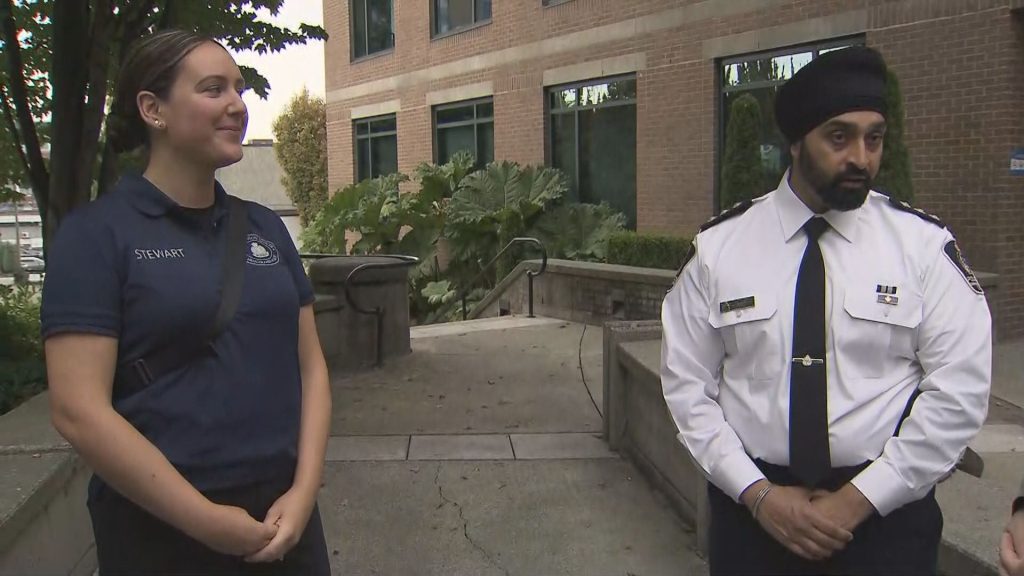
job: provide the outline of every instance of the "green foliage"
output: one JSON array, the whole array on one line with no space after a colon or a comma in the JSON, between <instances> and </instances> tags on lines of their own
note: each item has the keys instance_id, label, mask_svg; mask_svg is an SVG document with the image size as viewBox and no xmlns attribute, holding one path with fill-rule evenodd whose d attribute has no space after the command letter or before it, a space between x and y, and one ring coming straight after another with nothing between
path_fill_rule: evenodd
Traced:
<instances>
[{"instance_id":1,"label":"green foliage","mask_svg":"<svg viewBox=\"0 0 1024 576\"><path fill-rule=\"evenodd\" d=\"M445 211L446 235L450 240L454 261L464 264L460 267L463 276L477 274L512 238L524 235L539 214L549 205L561 199L567 191L565 177L559 170L543 167L521 167L513 162L491 163L486 168L468 175L452 198ZM495 278L501 278L510 271L511 255L496 266Z\"/></svg>"},{"instance_id":2,"label":"green foliage","mask_svg":"<svg viewBox=\"0 0 1024 576\"><path fill-rule=\"evenodd\" d=\"M410 179L401 173L360 182L335 193L302 234L303 249L309 252L345 254L345 230L360 236L351 247L352 254L394 253L418 256L422 263L410 276L410 313L422 323L453 320L461 315L461 302L455 299L466 289L468 307L482 299L497 280L507 274L519 256L535 256L535 252L511 252L477 284L470 284L513 237L534 235L544 241L550 257L597 261L605 258L609 235L624 228L625 217L608 206L563 203L567 188L564 175L556 169L495 162L474 173L472 156L459 153L442 167L423 163L416 170L419 190L400 193L399 186ZM444 271L435 266L437 246L442 239L450 249L452 259Z\"/></svg>"},{"instance_id":3,"label":"green foliage","mask_svg":"<svg viewBox=\"0 0 1024 576\"><path fill-rule=\"evenodd\" d=\"M307 225L327 201L327 178L326 113L324 99L310 96L306 88L293 98L286 109L272 124L276 142L274 148L277 158L284 172L282 183L289 196L297 207L302 224Z\"/></svg>"},{"instance_id":4,"label":"green foliage","mask_svg":"<svg viewBox=\"0 0 1024 576\"><path fill-rule=\"evenodd\" d=\"M28 286L7 287L0 285L0 415L45 388L45 370L40 334L39 311L39 294L35 288Z\"/></svg>"},{"instance_id":5,"label":"green foliage","mask_svg":"<svg viewBox=\"0 0 1024 576\"><path fill-rule=\"evenodd\" d=\"M761 119L760 107L756 99L747 93L734 100L731 107L726 134L725 150L721 170L721 207L725 209L741 201L754 198L761 195L764 178L759 148Z\"/></svg>"},{"instance_id":6,"label":"green foliage","mask_svg":"<svg viewBox=\"0 0 1024 576\"><path fill-rule=\"evenodd\" d=\"M606 259L610 237L622 231L626 224L626 217L606 204L574 204L560 204L555 208L545 211L528 235L536 237L544 244L549 253L557 257L580 261L589 261L600 262Z\"/></svg>"},{"instance_id":7,"label":"green foliage","mask_svg":"<svg viewBox=\"0 0 1024 576\"><path fill-rule=\"evenodd\" d=\"M626 231L614 233L609 237L607 263L631 266L674 270L678 269L691 243L690 239L673 236L646 233L642 234Z\"/></svg>"},{"instance_id":8,"label":"green foliage","mask_svg":"<svg viewBox=\"0 0 1024 576\"><path fill-rule=\"evenodd\" d=\"M887 126L880 169L873 187L903 201L912 202L914 197L912 184L910 156L904 141L904 113L903 102L898 78L891 69L887 73L887 83L885 97L888 110L887 117Z\"/></svg>"},{"instance_id":9,"label":"green foliage","mask_svg":"<svg viewBox=\"0 0 1024 576\"><path fill-rule=\"evenodd\" d=\"M461 186L464 179L474 171L474 158L469 152L459 151L446 164L440 165L423 162L416 169L416 178L420 183L422 195L435 199L451 198Z\"/></svg>"},{"instance_id":10,"label":"green foliage","mask_svg":"<svg viewBox=\"0 0 1024 576\"><path fill-rule=\"evenodd\" d=\"M407 175L396 173L352 184L334 194L303 234L304 251L344 254L346 250L345 231L358 232L361 236L351 247L350 254L389 253L397 246L401 229L404 224L403 215L409 204L408 199L403 199L398 187L401 183L409 180Z\"/></svg>"}]
</instances>

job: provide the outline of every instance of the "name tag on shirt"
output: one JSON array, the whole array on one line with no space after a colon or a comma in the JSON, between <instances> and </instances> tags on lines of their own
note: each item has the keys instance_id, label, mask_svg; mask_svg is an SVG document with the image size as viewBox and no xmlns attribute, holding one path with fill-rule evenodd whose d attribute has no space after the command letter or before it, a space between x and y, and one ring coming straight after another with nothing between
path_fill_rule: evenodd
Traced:
<instances>
[{"instance_id":1,"label":"name tag on shirt","mask_svg":"<svg viewBox=\"0 0 1024 576\"><path fill-rule=\"evenodd\" d=\"M751 308L755 307L755 299L752 295L747 297L728 301L720 303L720 313L724 313Z\"/></svg>"}]
</instances>

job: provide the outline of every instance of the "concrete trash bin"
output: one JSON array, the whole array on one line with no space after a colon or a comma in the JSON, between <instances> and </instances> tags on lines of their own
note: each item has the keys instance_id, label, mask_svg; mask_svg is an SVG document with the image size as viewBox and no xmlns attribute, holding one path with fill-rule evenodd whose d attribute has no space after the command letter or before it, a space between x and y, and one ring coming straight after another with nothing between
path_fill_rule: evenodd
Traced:
<instances>
[{"instance_id":1,"label":"concrete trash bin","mask_svg":"<svg viewBox=\"0 0 1024 576\"><path fill-rule=\"evenodd\" d=\"M310 264L309 275L318 298L316 307L318 331L325 356L334 373L351 373L368 369L391 358L410 353L408 294L408 275L410 268L418 263L415 258L395 256L339 256L319 259ZM351 300L346 296L346 279L359 267L364 267L352 277L349 288ZM380 322L375 314L360 313L355 307L365 311L381 310Z\"/></svg>"}]
</instances>

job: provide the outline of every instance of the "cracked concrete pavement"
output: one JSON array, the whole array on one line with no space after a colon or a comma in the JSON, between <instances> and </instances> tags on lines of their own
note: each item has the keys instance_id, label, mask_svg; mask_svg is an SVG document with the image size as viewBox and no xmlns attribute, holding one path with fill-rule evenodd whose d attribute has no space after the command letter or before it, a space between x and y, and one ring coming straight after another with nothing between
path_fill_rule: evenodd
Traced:
<instances>
[{"instance_id":1,"label":"cracked concrete pavement","mask_svg":"<svg viewBox=\"0 0 1024 576\"><path fill-rule=\"evenodd\" d=\"M594 446L602 423L596 407L601 405L601 329L551 320L525 321L521 318L414 330L413 354L377 371L334 382L333 436L320 503L334 573L350 575L539 576L552 575L621 576L706 575L706 564L693 553L693 535L630 463ZM479 439L494 446L504 445L508 450L481 449ZM516 454L515 444L531 448Z\"/></svg>"}]
</instances>

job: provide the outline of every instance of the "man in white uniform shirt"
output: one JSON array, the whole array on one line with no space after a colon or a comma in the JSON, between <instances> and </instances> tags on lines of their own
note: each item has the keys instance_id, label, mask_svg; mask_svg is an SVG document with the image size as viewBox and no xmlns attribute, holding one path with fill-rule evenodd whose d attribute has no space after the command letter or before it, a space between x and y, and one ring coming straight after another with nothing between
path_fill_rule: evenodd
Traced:
<instances>
[{"instance_id":1,"label":"man in white uniform shirt","mask_svg":"<svg viewBox=\"0 0 1024 576\"><path fill-rule=\"evenodd\" d=\"M775 118L791 145L793 165L775 191L727 211L702 227L663 306L662 385L681 440L709 478L711 574L935 574L943 518L934 498L934 485L950 471L986 417L991 365L990 315L980 285L961 255L952 235L939 220L869 189L879 170L885 130L885 64L878 52L861 46L827 53L803 67L778 93Z\"/></svg>"}]
</instances>

